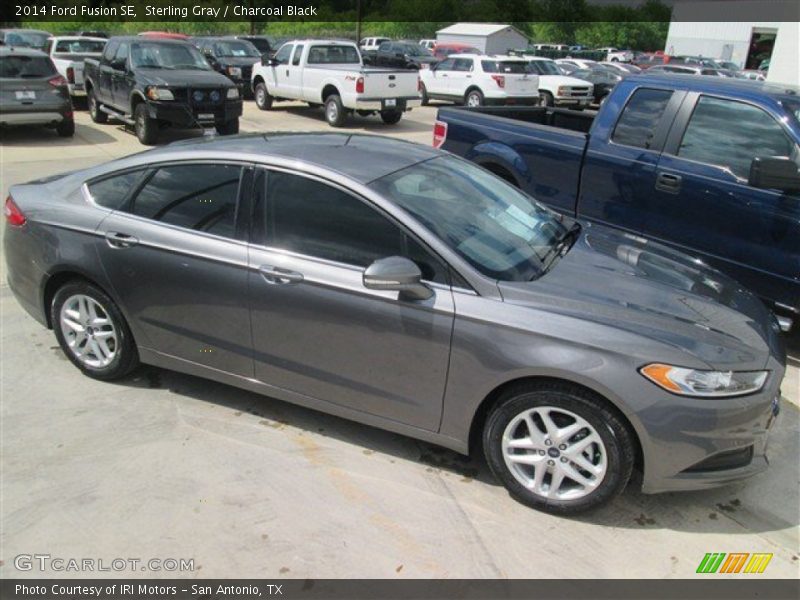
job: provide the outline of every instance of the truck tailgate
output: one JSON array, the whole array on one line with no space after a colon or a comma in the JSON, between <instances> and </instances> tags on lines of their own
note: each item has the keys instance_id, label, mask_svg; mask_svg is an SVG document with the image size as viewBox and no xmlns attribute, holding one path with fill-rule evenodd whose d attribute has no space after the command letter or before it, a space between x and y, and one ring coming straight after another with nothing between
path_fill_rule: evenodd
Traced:
<instances>
[{"instance_id":1,"label":"truck tailgate","mask_svg":"<svg viewBox=\"0 0 800 600\"><path fill-rule=\"evenodd\" d=\"M373 69L365 69L361 72L364 79L364 92L362 96L366 98L406 98L418 96L418 75L417 71L403 70Z\"/></svg>"}]
</instances>

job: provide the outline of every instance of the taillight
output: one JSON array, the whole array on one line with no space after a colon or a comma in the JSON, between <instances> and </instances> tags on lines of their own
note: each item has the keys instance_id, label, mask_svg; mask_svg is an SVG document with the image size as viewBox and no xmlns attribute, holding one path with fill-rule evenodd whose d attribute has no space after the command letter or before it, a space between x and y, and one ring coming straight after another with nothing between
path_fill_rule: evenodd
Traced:
<instances>
[{"instance_id":1,"label":"taillight","mask_svg":"<svg viewBox=\"0 0 800 600\"><path fill-rule=\"evenodd\" d=\"M359 77L356 82L356 87L355 89L356 93L364 93L365 86L364 85L364 77Z\"/></svg>"},{"instance_id":2,"label":"taillight","mask_svg":"<svg viewBox=\"0 0 800 600\"><path fill-rule=\"evenodd\" d=\"M16 227L20 227L24 225L27 219L17 205L15 204L11 195L9 195L6 200L4 207L4 214L9 225Z\"/></svg>"},{"instance_id":3,"label":"taillight","mask_svg":"<svg viewBox=\"0 0 800 600\"><path fill-rule=\"evenodd\" d=\"M67 76L67 80L70 84L75 82L75 77L74 68L72 67L68 67L66 72Z\"/></svg>"},{"instance_id":4,"label":"taillight","mask_svg":"<svg viewBox=\"0 0 800 600\"><path fill-rule=\"evenodd\" d=\"M497 84L500 88L504 88L505 86L505 77L502 75L492 75L491 77Z\"/></svg>"},{"instance_id":5,"label":"taillight","mask_svg":"<svg viewBox=\"0 0 800 600\"><path fill-rule=\"evenodd\" d=\"M447 123L437 120L436 120L434 125L433 136L433 147L437 149L441 147L446 140L448 127Z\"/></svg>"},{"instance_id":6,"label":"taillight","mask_svg":"<svg viewBox=\"0 0 800 600\"><path fill-rule=\"evenodd\" d=\"M48 82L51 86L58 87L67 85L67 81L62 75L58 75L49 79Z\"/></svg>"}]
</instances>

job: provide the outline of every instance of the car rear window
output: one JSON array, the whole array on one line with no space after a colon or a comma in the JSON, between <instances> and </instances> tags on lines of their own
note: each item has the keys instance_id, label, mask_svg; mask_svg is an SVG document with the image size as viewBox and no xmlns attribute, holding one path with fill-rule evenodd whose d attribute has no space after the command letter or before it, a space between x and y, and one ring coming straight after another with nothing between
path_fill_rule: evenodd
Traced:
<instances>
[{"instance_id":1,"label":"car rear window","mask_svg":"<svg viewBox=\"0 0 800 600\"><path fill-rule=\"evenodd\" d=\"M106 41L84 40L61 40L56 42L54 53L58 55L63 54L69 55L72 54L98 54L102 53L106 44Z\"/></svg>"},{"instance_id":2,"label":"car rear window","mask_svg":"<svg viewBox=\"0 0 800 600\"><path fill-rule=\"evenodd\" d=\"M523 74L532 72L527 62L523 61L502 61L482 60L481 63L484 72L489 73Z\"/></svg>"},{"instance_id":3,"label":"car rear window","mask_svg":"<svg viewBox=\"0 0 800 600\"><path fill-rule=\"evenodd\" d=\"M313 45L310 50L307 61L308 64L360 64L360 58L356 48L352 46L336 45Z\"/></svg>"},{"instance_id":4,"label":"car rear window","mask_svg":"<svg viewBox=\"0 0 800 600\"><path fill-rule=\"evenodd\" d=\"M657 126L672 95L673 91L665 90L641 88L633 94L621 115L614 131L612 139L615 143L641 148L649 148Z\"/></svg>"},{"instance_id":5,"label":"car rear window","mask_svg":"<svg viewBox=\"0 0 800 600\"><path fill-rule=\"evenodd\" d=\"M56 74L56 70L51 60L45 56L30 56L19 55L15 56L6 56L0 57L0 78L12 79L41 78L50 76Z\"/></svg>"}]
</instances>

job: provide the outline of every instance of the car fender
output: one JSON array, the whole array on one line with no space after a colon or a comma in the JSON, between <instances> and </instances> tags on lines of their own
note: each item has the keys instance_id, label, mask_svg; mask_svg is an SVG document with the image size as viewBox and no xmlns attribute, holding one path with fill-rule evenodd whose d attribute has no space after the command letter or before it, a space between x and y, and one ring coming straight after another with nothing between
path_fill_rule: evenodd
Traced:
<instances>
[{"instance_id":1,"label":"car fender","mask_svg":"<svg viewBox=\"0 0 800 600\"><path fill-rule=\"evenodd\" d=\"M502 167L513 178L509 182L521 188L532 180L532 176L526 163L520 154L510 146L501 143L488 141L475 144L463 157L491 171L493 166Z\"/></svg>"}]
</instances>

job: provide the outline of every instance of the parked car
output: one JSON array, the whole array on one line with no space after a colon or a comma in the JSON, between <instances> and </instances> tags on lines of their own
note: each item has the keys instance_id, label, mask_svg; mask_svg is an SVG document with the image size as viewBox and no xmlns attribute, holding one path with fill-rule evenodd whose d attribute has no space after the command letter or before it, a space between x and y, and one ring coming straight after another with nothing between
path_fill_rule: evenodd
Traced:
<instances>
[{"instance_id":1,"label":"parked car","mask_svg":"<svg viewBox=\"0 0 800 600\"><path fill-rule=\"evenodd\" d=\"M42 50L48 38L53 35L45 31L32 29L0 29L0 45L32 48Z\"/></svg>"},{"instance_id":2,"label":"parked car","mask_svg":"<svg viewBox=\"0 0 800 600\"><path fill-rule=\"evenodd\" d=\"M595 117L553 109L518 109L513 118L502 119L487 108L485 113L440 109L438 118L447 133L442 148L467 157L509 180L561 212L668 245L692 255L732 277L758 294L780 317L781 326L787 330L800 316L800 182L797 169L800 162L800 88L726 78L645 74L629 76L618 83Z\"/></svg>"},{"instance_id":3,"label":"parked car","mask_svg":"<svg viewBox=\"0 0 800 600\"><path fill-rule=\"evenodd\" d=\"M598 62L593 60L574 58L567 59L556 59L555 61L559 66L565 70L565 74L570 74L576 70L581 69L592 69L597 68Z\"/></svg>"},{"instance_id":4,"label":"parked car","mask_svg":"<svg viewBox=\"0 0 800 600\"><path fill-rule=\"evenodd\" d=\"M309 39L292 41L283 45L272 58L264 58L254 66L251 83L257 107L268 111L276 100L302 100L314 106L324 106L326 119L332 127L341 127L353 110L364 117L378 112L384 123L391 125L398 123L405 111L420 105L419 79L416 71L370 67L364 66L357 46L353 42Z\"/></svg>"},{"instance_id":5,"label":"parked car","mask_svg":"<svg viewBox=\"0 0 800 600\"><path fill-rule=\"evenodd\" d=\"M420 72L423 103L431 99L447 100L473 107L487 105L510 104L539 104L539 77L531 72L526 59L510 56L474 54L459 54L448 58Z\"/></svg>"},{"instance_id":6,"label":"parked car","mask_svg":"<svg viewBox=\"0 0 800 600\"><path fill-rule=\"evenodd\" d=\"M732 77L729 73L720 69L705 67L701 65L685 64L670 64L664 65L656 65L647 70L653 74L660 73L669 73L685 75L701 75L719 77Z\"/></svg>"},{"instance_id":7,"label":"parked car","mask_svg":"<svg viewBox=\"0 0 800 600\"><path fill-rule=\"evenodd\" d=\"M272 45L269 37L264 35L235 35L234 38L249 42L256 47L258 51L261 55L271 53L274 48Z\"/></svg>"},{"instance_id":8,"label":"parked car","mask_svg":"<svg viewBox=\"0 0 800 600\"><path fill-rule=\"evenodd\" d=\"M136 34L139 36L156 39L160 39L184 41L188 41L192 38L185 34L175 32L157 31L147 31Z\"/></svg>"},{"instance_id":9,"label":"parked car","mask_svg":"<svg viewBox=\"0 0 800 600\"><path fill-rule=\"evenodd\" d=\"M382 42L391 41L391 39L386 37L368 37L363 39L359 42L358 46L362 53L367 52L373 52L377 51Z\"/></svg>"},{"instance_id":10,"label":"parked car","mask_svg":"<svg viewBox=\"0 0 800 600\"><path fill-rule=\"evenodd\" d=\"M432 52L411 41L385 41L379 46L374 58L374 65L379 66L418 69L427 68L437 61Z\"/></svg>"},{"instance_id":11,"label":"parked car","mask_svg":"<svg viewBox=\"0 0 800 600\"><path fill-rule=\"evenodd\" d=\"M671 57L662 53L649 53L634 58L632 64L644 70L648 69L653 66L668 64L670 61Z\"/></svg>"},{"instance_id":12,"label":"parked car","mask_svg":"<svg viewBox=\"0 0 800 600\"><path fill-rule=\"evenodd\" d=\"M571 73L571 77L590 82L592 85L593 98L592 99L594 104L599 104L603 103L616 84L623 79L623 75L615 71L599 69L589 70L591 69L580 69Z\"/></svg>"},{"instance_id":13,"label":"parked car","mask_svg":"<svg viewBox=\"0 0 800 600\"><path fill-rule=\"evenodd\" d=\"M725 60L716 60L715 58L715 63L721 68L734 72L737 72L741 70L741 66L738 64L731 61Z\"/></svg>"},{"instance_id":14,"label":"parked car","mask_svg":"<svg viewBox=\"0 0 800 600\"><path fill-rule=\"evenodd\" d=\"M738 77L745 79L753 80L758 81L766 81L766 72L757 70L744 69L738 72Z\"/></svg>"},{"instance_id":15,"label":"parked car","mask_svg":"<svg viewBox=\"0 0 800 600\"><path fill-rule=\"evenodd\" d=\"M195 44L213 69L226 76L238 86L243 96L251 94L251 83L253 66L260 61L262 54L253 44L246 40L229 37L207 37L196 39Z\"/></svg>"},{"instance_id":16,"label":"parked car","mask_svg":"<svg viewBox=\"0 0 800 600\"><path fill-rule=\"evenodd\" d=\"M84 59L89 58L99 58L102 54L107 40L103 38L97 38L74 36L59 36L48 39L44 50L50 57L59 73L67 80L71 97L85 97L84 76Z\"/></svg>"},{"instance_id":17,"label":"parked car","mask_svg":"<svg viewBox=\"0 0 800 600\"><path fill-rule=\"evenodd\" d=\"M589 81L571 76L562 75L558 66L553 60L539 57L532 57L528 59L531 71L539 75L538 85L541 104L545 106L554 106L583 109L589 106L593 99L593 86Z\"/></svg>"},{"instance_id":18,"label":"parked car","mask_svg":"<svg viewBox=\"0 0 800 600\"><path fill-rule=\"evenodd\" d=\"M432 50L436 59L440 61L454 54L463 54L467 53L472 54L483 54L480 50L467 44L455 43L440 43L438 41Z\"/></svg>"},{"instance_id":19,"label":"parked car","mask_svg":"<svg viewBox=\"0 0 800 600\"><path fill-rule=\"evenodd\" d=\"M436 44L437 43L435 39L421 39L423 40L419 40L419 45L429 50L432 50Z\"/></svg>"},{"instance_id":20,"label":"parked car","mask_svg":"<svg viewBox=\"0 0 800 600\"><path fill-rule=\"evenodd\" d=\"M37 125L55 128L60 137L73 137L75 129L72 107L67 81L57 71L50 58L42 52L34 49L2 46L0 50L0 127Z\"/></svg>"},{"instance_id":21,"label":"parked car","mask_svg":"<svg viewBox=\"0 0 800 600\"><path fill-rule=\"evenodd\" d=\"M618 62L599 62L598 65L604 67L620 74L625 75L641 73L642 69L634 64Z\"/></svg>"},{"instance_id":22,"label":"parked car","mask_svg":"<svg viewBox=\"0 0 800 600\"><path fill-rule=\"evenodd\" d=\"M95 30L80 30L74 34L80 37L100 38L107 39L111 36L107 32L103 31Z\"/></svg>"},{"instance_id":23,"label":"parked car","mask_svg":"<svg viewBox=\"0 0 800 600\"><path fill-rule=\"evenodd\" d=\"M349 134L258 135L168 146L60 177L11 187L6 203L4 244L9 286L19 303L42 325L52 329L65 356L85 375L100 380L120 379L143 363L207 378L464 452L482 447L491 470L516 500L543 511L570 515L600 506L619 495L638 466L644 493L706 488L740 479L767 468L766 441L778 410L786 357L772 317L756 297L690 257L597 224L558 215L487 171L448 153L400 140Z\"/></svg>"},{"instance_id":24,"label":"parked car","mask_svg":"<svg viewBox=\"0 0 800 600\"><path fill-rule=\"evenodd\" d=\"M133 126L141 144L151 145L156 143L161 129L170 126L182 128L213 127L222 135L237 133L242 112L242 101L238 87L226 77L214 71L197 49L191 43L171 39L134 36L110 38L100 60L86 59L85 64L86 89L90 115L95 123L105 123L109 116Z\"/></svg>"},{"instance_id":25,"label":"parked car","mask_svg":"<svg viewBox=\"0 0 800 600\"><path fill-rule=\"evenodd\" d=\"M634 57L633 51L629 50L621 50L614 47L603 47L596 50L598 52L602 52L606 54L605 61L612 62L630 62Z\"/></svg>"}]
</instances>

